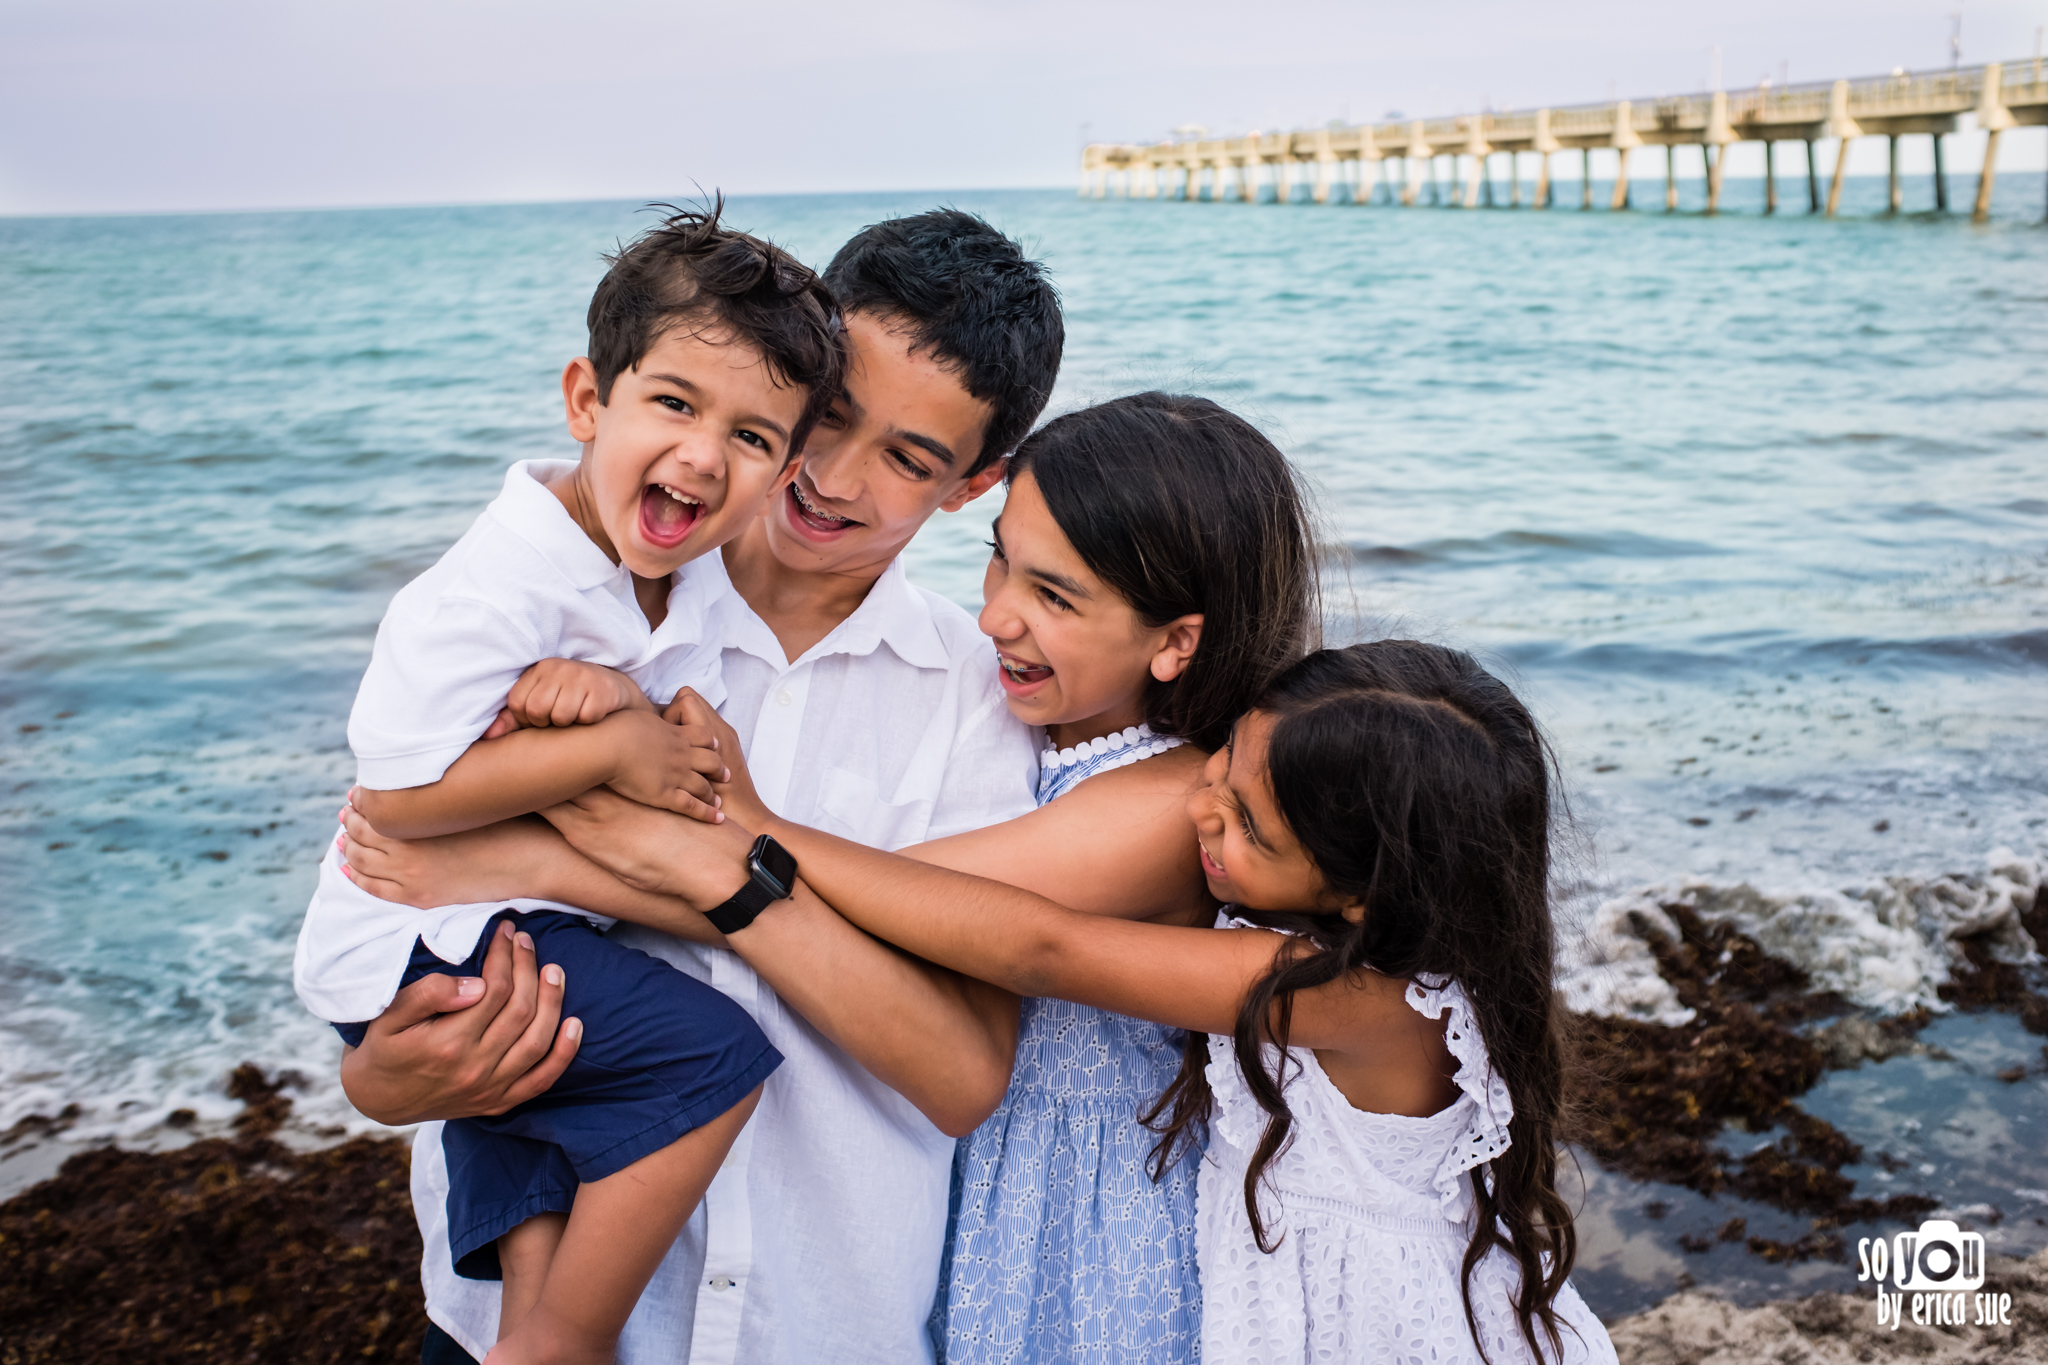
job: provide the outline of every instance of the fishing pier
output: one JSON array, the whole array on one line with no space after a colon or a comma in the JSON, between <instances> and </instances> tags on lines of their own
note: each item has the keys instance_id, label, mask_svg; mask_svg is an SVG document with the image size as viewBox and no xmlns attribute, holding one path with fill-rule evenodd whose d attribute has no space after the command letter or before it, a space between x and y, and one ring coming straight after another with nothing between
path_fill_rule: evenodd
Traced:
<instances>
[{"instance_id":1,"label":"fishing pier","mask_svg":"<svg viewBox=\"0 0 2048 1365\"><path fill-rule=\"evenodd\" d=\"M2000 137L2013 127L2048 125L2048 84L2038 57L2029 62L1998 64L1681 96L1373 124L1333 125L1312 131L1138 144L1090 144L1083 150L1081 196L1287 203L1329 203L1517 207L1524 204L1523 157L1535 160L1528 207L1553 207L1552 156L1578 151L1581 208L1593 208L1592 153L1611 149L1618 159L1608 207L1618 210L1632 207L1632 156L1639 148L1660 147L1664 208L1676 210L1679 147L1697 147L1704 164L1708 214L1720 211L1726 149L1739 141L1764 144L1765 213L1778 211L1779 144L1801 143L1809 212L1836 214L1851 140L1872 135L1889 138L1889 211L1901 207L1900 138L1932 137L1937 210L1949 208L1942 142L1968 113L1988 138L1972 211L1977 222L1990 214ZM1816 144L1836 143L1824 197ZM1452 168L1448 187L1439 180L1438 167L1447 158ZM1496 190L1495 167L1505 159L1505 186Z\"/></svg>"}]
</instances>

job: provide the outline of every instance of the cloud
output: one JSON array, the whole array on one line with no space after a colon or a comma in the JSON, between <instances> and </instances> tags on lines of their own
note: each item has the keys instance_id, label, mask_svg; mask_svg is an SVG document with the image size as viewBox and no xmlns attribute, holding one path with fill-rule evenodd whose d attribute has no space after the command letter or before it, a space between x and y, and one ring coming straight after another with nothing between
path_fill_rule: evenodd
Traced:
<instances>
[{"instance_id":1,"label":"cloud","mask_svg":"<svg viewBox=\"0 0 2048 1365\"><path fill-rule=\"evenodd\" d=\"M1082 138L1151 139L1186 121L1232 131L1472 108L1528 106L1700 88L1717 43L1727 84L1738 88L1787 62L1793 80L1945 64L1947 20L1916 0L1821 0L1798 8L1735 0L1714 9L1595 0L1543 5L1493 0L1383 7L1315 0L1133 4L904 0L865 7L811 0L749 5L613 0L568 7L525 0L364 0L345 6L207 0L170 6L122 0L0 6L0 213L143 210L629 197L687 192L692 183L744 192L1028 186L1069 183ZM2031 9L2008 3L1970 11L1965 59L2023 56L2033 42Z\"/></svg>"}]
</instances>

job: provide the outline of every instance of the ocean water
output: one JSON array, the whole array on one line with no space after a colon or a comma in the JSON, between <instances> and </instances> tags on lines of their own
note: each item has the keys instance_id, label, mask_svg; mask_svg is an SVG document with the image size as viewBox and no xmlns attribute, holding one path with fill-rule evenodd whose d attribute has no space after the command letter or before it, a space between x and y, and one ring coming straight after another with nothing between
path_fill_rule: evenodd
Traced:
<instances>
[{"instance_id":1,"label":"ocean water","mask_svg":"<svg viewBox=\"0 0 2048 1365\"><path fill-rule=\"evenodd\" d=\"M1394 631L1472 647L1524 691L1555 741L1574 815L1565 884L1567 984L1580 1008L1670 1019L1676 1009L1617 910L1680 894L1732 918L1875 1014L1937 1002L1958 932L2002 928L2012 957L2037 963L2012 917L2042 879L2048 832L2048 245L2039 175L2002 178L1999 219L1875 218L1882 182L1852 182L1843 218L1080 202L1064 191L738 199L730 217L818 264L864 223L946 201L983 212L1047 259L1065 296L1070 342L1055 411L1144 386L1201 390L1259 421L1310 477L1331 549L1327 594L1332 638ZM297 1006L288 982L293 937L350 771L343 721L385 601L463 531L514 459L570 453L555 392L606 247L649 221L634 203L0 222L0 571L0 1124L80 1106L69 1140L151 1137L173 1109L227 1117L221 1076L242 1059L303 1072L298 1109L308 1125L365 1129L331 1080L339 1044ZM1945 1020L1943 1051L1831 1076L1813 1102L1860 1141L1939 1132L1955 1140L1885 1186L1998 1209L2008 1248L2048 1241L2040 1043L2001 1015ZM1630 1305L1689 1273L1744 1293L1782 1290L1796 1275L1724 1255L1684 1261L1636 1211L1653 1194L1594 1173L1587 1291L1604 1309ZM910 553L916 579L974 606L988 503L934 522ZM1976 1146L1940 1125L1968 1109ZM2018 1085L1990 1078L2017 1059L2034 1070Z\"/></svg>"}]
</instances>

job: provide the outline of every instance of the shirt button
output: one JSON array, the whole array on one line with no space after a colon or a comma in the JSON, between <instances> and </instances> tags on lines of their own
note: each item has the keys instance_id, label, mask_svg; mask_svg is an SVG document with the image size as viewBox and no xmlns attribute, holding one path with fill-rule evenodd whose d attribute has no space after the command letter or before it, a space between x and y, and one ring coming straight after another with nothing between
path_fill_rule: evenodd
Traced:
<instances>
[{"instance_id":1,"label":"shirt button","mask_svg":"<svg viewBox=\"0 0 2048 1365\"><path fill-rule=\"evenodd\" d=\"M735 1286L736 1281L729 1277L720 1276L710 1280L710 1286L716 1291L725 1291Z\"/></svg>"},{"instance_id":2,"label":"shirt button","mask_svg":"<svg viewBox=\"0 0 2048 1365\"><path fill-rule=\"evenodd\" d=\"M778 705L786 707L792 704L793 700L791 692L785 689L778 693L776 698Z\"/></svg>"}]
</instances>

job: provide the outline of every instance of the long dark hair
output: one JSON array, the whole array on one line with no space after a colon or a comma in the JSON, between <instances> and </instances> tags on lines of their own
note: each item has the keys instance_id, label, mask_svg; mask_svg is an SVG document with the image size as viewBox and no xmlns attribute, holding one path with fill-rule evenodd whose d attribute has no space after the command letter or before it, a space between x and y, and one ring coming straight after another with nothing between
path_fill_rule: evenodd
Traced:
<instances>
[{"instance_id":1,"label":"long dark hair","mask_svg":"<svg viewBox=\"0 0 2048 1365\"><path fill-rule=\"evenodd\" d=\"M1538 1330L1562 1354L1554 1301L1576 1258L1570 1210L1555 1189L1557 1128L1562 1099L1564 1057L1552 1000L1553 929L1548 901L1552 758L1529 713L1508 688L1464 653L1413 641L1383 641L1311 654L1273 680L1254 708L1274 716L1267 757L1270 789L1281 814L1336 898L1365 905L1361 923L1334 913L1245 913L1249 919L1298 934L1245 999L1235 1025L1235 1059L1268 1121L1245 1178L1244 1196L1260 1250L1274 1250L1256 1198L1263 1172L1288 1144L1293 1124L1281 1073L1267 1069L1261 1045L1288 1046L1293 994L1367 967L1394 978L1455 978L1471 1001L1494 1074L1505 1083L1513 1105L1509 1148L1470 1173L1477 1214L1461 1278L1468 1324L1480 1341L1471 1301L1472 1272L1489 1250L1502 1246L1521 1267L1515 1306L1523 1333L1539 1359ZM1205 1036L1189 1038L1179 1077L1143 1119L1163 1134L1153 1160L1161 1170L1206 1123L1211 1104Z\"/></svg>"},{"instance_id":2,"label":"long dark hair","mask_svg":"<svg viewBox=\"0 0 2048 1365\"><path fill-rule=\"evenodd\" d=\"M1304 499L1286 458L1250 423L1205 398L1146 391L1055 418L1019 445L1006 475L1011 482L1027 472L1035 479L1053 517L1084 563L1155 629L1192 612L1205 616L1198 650L1177 680L1148 682L1144 699L1145 718L1155 731L1212 750L1222 745L1234 720L1277 672L1300 657L1319 626L1313 537Z\"/></svg>"}]
</instances>

